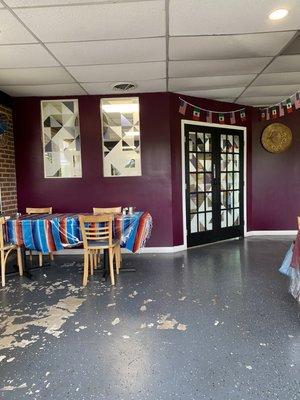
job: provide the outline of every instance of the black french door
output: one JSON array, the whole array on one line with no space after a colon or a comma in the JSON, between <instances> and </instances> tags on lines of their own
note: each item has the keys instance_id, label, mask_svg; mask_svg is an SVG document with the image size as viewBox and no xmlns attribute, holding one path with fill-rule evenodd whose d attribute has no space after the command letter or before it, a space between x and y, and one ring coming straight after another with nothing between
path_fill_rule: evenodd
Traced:
<instances>
[{"instance_id":1,"label":"black french door","mask_svg":"<svg viewBox=\"0 0 300 400\"><path fill-rule=\"evenodd\" d=\"M231 238L243 236L244 226L244 200L243 196L244 188L243 176L244 154L243 130L213 127L201 125L185 124L185 131L186 208L187 222L187 243L189 247Z\"/></svg>"}]
</instances>

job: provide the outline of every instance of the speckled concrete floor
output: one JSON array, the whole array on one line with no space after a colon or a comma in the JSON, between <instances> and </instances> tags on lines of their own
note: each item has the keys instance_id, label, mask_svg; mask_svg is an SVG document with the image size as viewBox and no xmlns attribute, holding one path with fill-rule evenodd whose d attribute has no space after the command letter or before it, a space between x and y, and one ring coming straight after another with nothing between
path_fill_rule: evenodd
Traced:
<instances>
[{"instance_id":1,"label":"speckled concrete floor","mask_svg":"<svg viewBox=\"0 0 300 400\"><path fill-rule=\"evenodd\" d=\"M133 400L186 399L241 400L266 399L295 400L300 398L300 307L287 292L287 279L278 273L278 268L290 242L286 239L249 238L245 240L231 241L194 249L173 255L128 255L124 257L124 265L135 265L137 273L122 273L115 288L100 283L97 273L84 290L81 286L80 257L56 257L59 265L35 271L35 281L9 277L6 288L0 290L1 307L0 338L0 399L70 399L75 400L94 399Z\"/></svg>"}]
</instances>

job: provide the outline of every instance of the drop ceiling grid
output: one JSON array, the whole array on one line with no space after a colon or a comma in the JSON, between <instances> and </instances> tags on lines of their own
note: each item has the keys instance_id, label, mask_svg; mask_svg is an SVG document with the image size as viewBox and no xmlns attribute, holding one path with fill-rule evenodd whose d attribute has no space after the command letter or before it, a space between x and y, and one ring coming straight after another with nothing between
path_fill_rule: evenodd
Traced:
<instances>
[{"instance_id":1,"label":"drop ceiling grid","mask_svg":"<svg viewBox=\"0 0 300 400\"><path fill-rule=\"evenodd\" d=\"M21 42L25 56L32 48L19 38L17 42L0 44L0 89L17 93L20 87L20 95L26 95L26 87L31 94L36 87L37 93L50 90L75 87L84 93L111 93L111 86L114 81L125 80L137 81L141 91L161 91L172 90L188 94L219 99L232 99L242 103L252 99L256 102L257 98L270 99L300 85L299 56L281 54L299 29L300 5L294 0L288 0L289 6L294 8L294 15L282 24L272 25L259 17L250 30L247 20L253 21L253 4L262 1L254 0L227 0L225 14L219 10L214 19L210 18L216 3L207 0L99 0L0 0L0 13L9 11L16 22L22 25L28 35L29 43L36 43L35 51L39 51L40 63L32 57L36 65L24 62L16 68L3 60L2 54L21 52ZM116 20L128 17L130 23L97 29L92 17L75 35L71 25L73 20L77 21L79 15L87 15L90 9L98 17L104 14L110 21L113 9ZM48 30L47 24L57 17L61 18L55 33ZM271 9L277 0L264 0L263 10ZM239 17L245 5L249 6L246 15ZM230 16L232 10L237 14L233 24ZM202 24L196 23L200 10ZM51 79L44 71L53 71ZM286 70L293 74L286 77ZM36 67L36 79L32 71ZM16 54L13 59L18 62ZM60 28L61 37L57 34Z\"/></svg>"}]
</instances>

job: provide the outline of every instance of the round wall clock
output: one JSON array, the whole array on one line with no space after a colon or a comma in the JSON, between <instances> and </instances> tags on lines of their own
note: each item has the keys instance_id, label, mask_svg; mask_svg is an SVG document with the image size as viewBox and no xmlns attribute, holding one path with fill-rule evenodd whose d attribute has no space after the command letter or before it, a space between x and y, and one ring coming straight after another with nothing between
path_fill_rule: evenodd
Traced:
<instances>
[{"instance_id":1,"label":"round wall clock","mask_svg":"<svg viewBox=\"0 0 300 400\"><path fill-rule=\"evenodd\" d=\"M274 123L267 126L264 130L262 134L261 141L264 148L268 151L272 153L280 153L286 151L290 146L292 142L292 133L289 127L283 124L279 123Z\"/></svg>"}]
</instances>

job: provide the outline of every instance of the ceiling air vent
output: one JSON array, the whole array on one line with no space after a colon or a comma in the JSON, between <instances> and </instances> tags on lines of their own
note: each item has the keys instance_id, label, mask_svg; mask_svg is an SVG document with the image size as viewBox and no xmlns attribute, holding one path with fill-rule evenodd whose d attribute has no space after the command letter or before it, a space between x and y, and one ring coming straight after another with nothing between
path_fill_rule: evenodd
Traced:
<instances>
[{"instance_id":1,"label":"ceiling air vent","mask_svg":"<svg viewBox=\"0 0 300 400\"><path fill-rule=\"evenodd\" d=\"M126 92L134 89L138 86L137 85L131 82L118 82L112 86L113 90Z\"/></svg>"}]
</instances>

